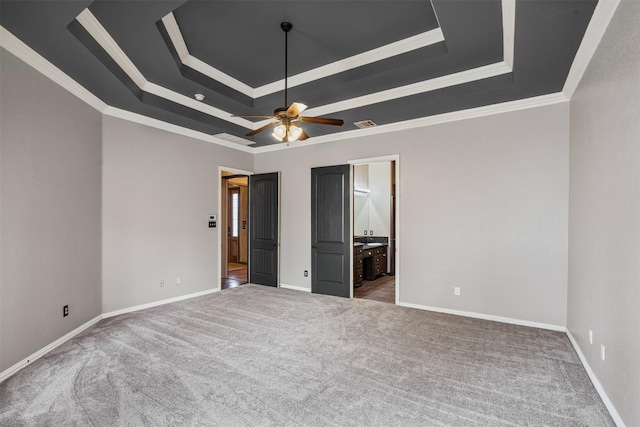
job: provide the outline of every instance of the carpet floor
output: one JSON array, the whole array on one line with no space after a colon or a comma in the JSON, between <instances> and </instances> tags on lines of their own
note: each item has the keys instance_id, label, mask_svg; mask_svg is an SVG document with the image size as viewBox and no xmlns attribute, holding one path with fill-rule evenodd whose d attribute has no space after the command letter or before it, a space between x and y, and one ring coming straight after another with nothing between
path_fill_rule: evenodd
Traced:
<instances>
[{"instance_id":1,"label":"carpet floor","mask_svg":"<svg viewBox=\"0 0 640 427\"><path fill-rule=\"evenodd\" d=\"M105 319L64 344L0 384L0 426L398 426L615 426L564 333L411 309L373 301L345 299L248 284L214 294Z\"/></svg>"}]
</instances>

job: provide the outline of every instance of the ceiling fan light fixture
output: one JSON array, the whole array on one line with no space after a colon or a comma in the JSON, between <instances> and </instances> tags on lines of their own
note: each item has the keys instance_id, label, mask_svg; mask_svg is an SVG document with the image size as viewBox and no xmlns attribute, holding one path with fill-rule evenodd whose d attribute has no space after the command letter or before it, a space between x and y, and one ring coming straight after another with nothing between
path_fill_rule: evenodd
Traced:
<instances>
[{"instance_id":1,"label":"ceiling fan light fixture","mask_svg":"<svg viewBox=\"0 0 640 427\"><path fill-rule=\"evenodd\" d=\"M288 127L284 124L280 124L274 128L273 133L272 132L273 137L280 141L293 142L298 140L302 134L303 131L301 127L295 124L290 124Z\"/></svg>"},{"instance_id":2,"label":"ceiling fan light fixture","mask_svg":"<svg viewBox=\"0 0 640 427\"><path fill-rule=\"evenodd\" d=\"M285 125L284 124L280 124L274 128L272 135L277 139L280 141L283 141L287 133L287 130Z\"/></svg>"},{"instance_id":3,"label":"ceiling fan light fixture","mask_svg":"<svg viewBox=\"0 0 640 427\"><path fill-rule=\"evenodd\" d=\"M298 140L302 133L302 128L295 124L291 124L288 130L288 138L289 142L295 141Z\"/></svg>"}]
</instances>

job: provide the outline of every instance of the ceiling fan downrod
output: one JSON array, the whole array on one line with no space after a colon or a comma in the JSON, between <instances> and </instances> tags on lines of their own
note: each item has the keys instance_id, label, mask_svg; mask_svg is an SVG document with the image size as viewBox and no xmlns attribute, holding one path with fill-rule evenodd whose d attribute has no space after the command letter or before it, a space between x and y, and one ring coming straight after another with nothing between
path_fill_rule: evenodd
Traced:
<instances>
[{"instance_id":1,"label":"ceiling fan downrod","mask_svg":"<svg viewBox=\"0 0 640 427\"><path fill-rule=\"evenodd\" d=\"M286 110L288 103L288 95L287 91L288 85L288 33L293 27L292 23L286 21L281 22L281 27L285 34L285 84L284 97L285 95L284 109Z\"/></svg>"}]
</instances>

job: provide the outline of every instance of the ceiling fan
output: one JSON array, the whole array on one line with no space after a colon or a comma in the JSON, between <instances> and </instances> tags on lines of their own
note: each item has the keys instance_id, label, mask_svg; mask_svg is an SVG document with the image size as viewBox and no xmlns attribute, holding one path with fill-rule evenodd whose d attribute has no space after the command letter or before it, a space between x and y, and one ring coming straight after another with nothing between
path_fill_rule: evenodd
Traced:
<instances>
[{"instance_id":1,"label":"ceiling fan","mask_svg":"<svg viewBox=\"0 0 640 427\"><path fill-rule=\"evenodd\" d=\"M275 109L273 115L269 116L263 115L234 115L234 117L269 119L276 120L246 134L246 136L252 136L275 126L272 135L281 142L290 142L307 139L310 136L297 124L302 122L326 125L342 126L344 121L340 119L321 117L308 117L299 115L308 107L305 104L294 102L288 107L280 108ZM284 21L280 25L285 34L285 74L284 105L288 104L287 88L288 68L288 32L294 27L290 22Z\"/></svg>"}]
</instances>

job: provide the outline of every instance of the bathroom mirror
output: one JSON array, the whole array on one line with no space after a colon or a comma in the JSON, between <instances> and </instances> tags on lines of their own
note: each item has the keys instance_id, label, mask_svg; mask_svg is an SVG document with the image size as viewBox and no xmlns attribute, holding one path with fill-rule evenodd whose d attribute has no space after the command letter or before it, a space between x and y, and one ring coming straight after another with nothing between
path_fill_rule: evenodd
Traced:
<instances>
[{"instance_id":1,"label":"bathroom mirror","mask_svg":"<svg viewBox=\"0 0 640 427\"><path fill-rule=\"evenodd\" d=\"M390 161L354 165L354 236L371 236L386 237L390 236L390 218L391 212L390 189Z\"/></svg>"}]
</instances>

